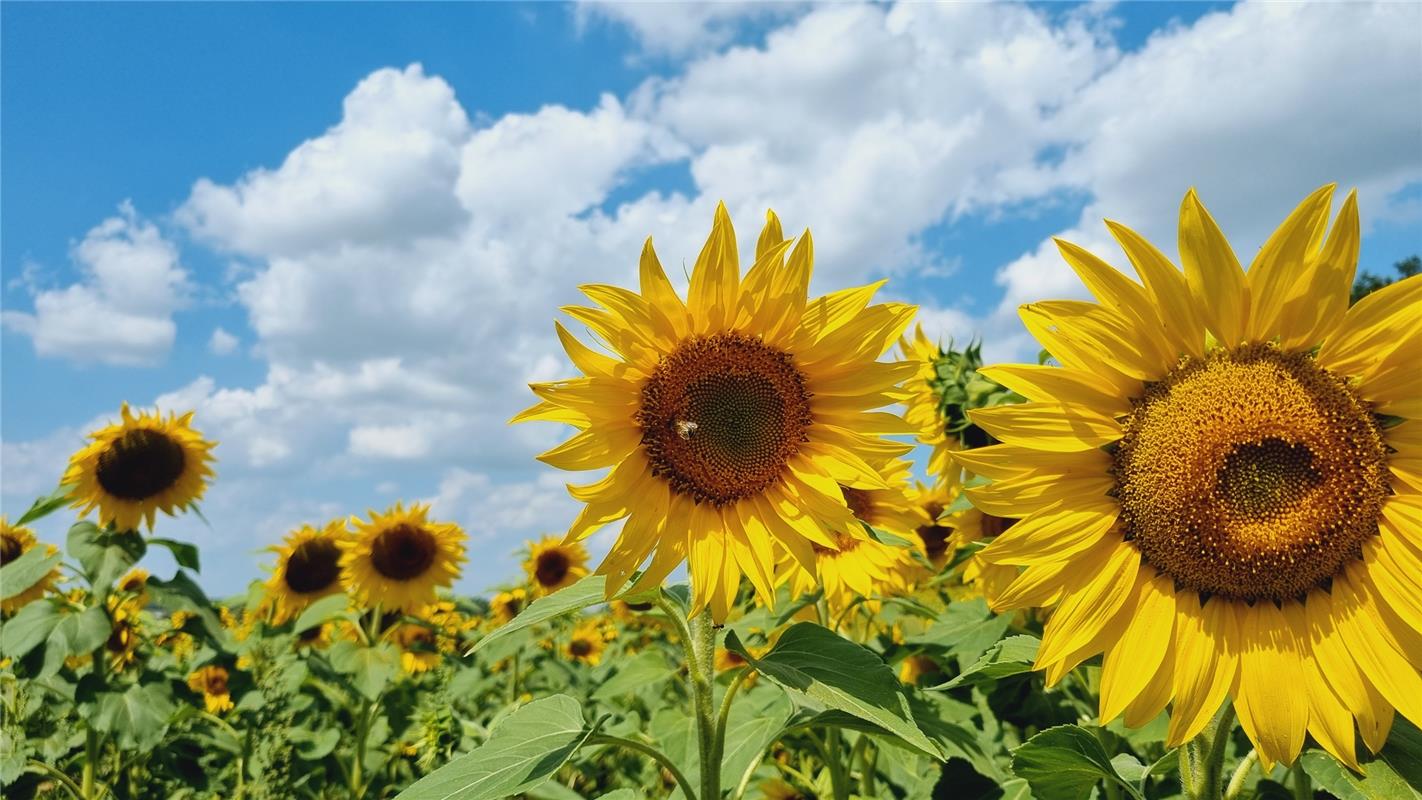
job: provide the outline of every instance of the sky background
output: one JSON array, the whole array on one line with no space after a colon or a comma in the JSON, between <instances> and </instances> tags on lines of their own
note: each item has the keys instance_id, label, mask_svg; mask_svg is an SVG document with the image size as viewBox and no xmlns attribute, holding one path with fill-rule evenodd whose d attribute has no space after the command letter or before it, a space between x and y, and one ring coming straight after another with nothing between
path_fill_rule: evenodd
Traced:
<instances>
[{"instance_id":1,"label":"sky background","mask_svg":"<svg viewBox=\"0 0 1422 800\"><path fill-rule=\"evenodd\" d=\"M642 240L651 234L670 273L694 259L718 200L726 200L747 253L769 206L791 231L814 229L817 293L888 277L884 296L920 304L924 329L946 340L982 336L989 359L1032 360L1036 351L1015 317L1020 302L1083 294L1050 241L1060 235L1124 265L1100 220L1108 216L1138 229L1173 257L1179 199L1194 185L1245 261L1304 194L1327 181L1358 189L1364 229L1361 268L1380 273L1422 249L1422 6L1411 4L802 5L798 4L6 4L0 5L0 172L3 357L0 410L0 504L12 520L56 484L69 455L124 402L196 413L195 425L218 441L218 477L202 505L206 518L161 519L158 531L202 546L204 585L215 594L239 592L269 558L261 552L296 525L405 501L426 501L470 532L470 562L459 589L477 592L512 577L523 540L565 529L576 509L563 484L594 479L541 467L532 457L567 435L554 424L504 425L532 400L525 383L572 375L551 324L582 282L633 284ZM59 542L72 518L57 513L37 526L42 537ZM172 564L153 553L150 568L164 574Z\"/></svg>"}]
</instances>

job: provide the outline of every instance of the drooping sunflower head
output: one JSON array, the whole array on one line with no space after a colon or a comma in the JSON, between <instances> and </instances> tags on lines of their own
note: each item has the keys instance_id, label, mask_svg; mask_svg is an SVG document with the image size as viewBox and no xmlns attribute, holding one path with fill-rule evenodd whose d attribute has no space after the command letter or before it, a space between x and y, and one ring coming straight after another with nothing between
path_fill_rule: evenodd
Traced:
<instances>
[{"instance_id":1,"label":"drooping sunflower head","mask_svg":"<svg viewBox=\"0 0 1422 800\"><path fill-rule=\"evenodd\" d=\"M140 625L141 606L137 603L135 598L111 594L106 601L111 623L111 632L103 647L111 671L121 672L136 661L138 648L141 642Z\"/></svg>"},{"instance_id":2,"label":"drooping sunflower head","mask_svg":"<svg viewBox=\"0 0 1422 800\"><path fill-rule=\"evenodd\" d=\"M341 542L343 582L356 601L364 607L414 611L434 601L437 588L450 586L459 575L464 556L465 533L456 524L435 522L428 520L428 505L414 504L407 510L399 502L383 514L371 510L369 520L350 519L355 535Z\"/></svg>"},{"instance_id":3,"label":"drooping sunflower head","mask_svg":"<svg viewBox=\"0 0 1422 800\"><path fill-rule=\"evenodd\" d=\"M341 561L343 553L342 545L351 539L345 520L334 520L319 529L306 524L288 533L282 544L271 548L278 558L266 583L266 601L273 609L272 624L279 625L296 617L314 601L343 590Z\"/></svg>"},{"instance_id":4,"label":"drooping sunflower head","mask_svg":"<svg viewBox=\"0 0 1422 800\"><path fill-rule=\"evenodd\" d=\"M614 594L650 555L638 588L657 585L683 560L690 566L695 611L710 606L716 620L725 620L743 574L767 603L774 597L776 546L806 553L812 543L834 548L833 535L852 521L842 487L884 489L884 481L868 463L907 453L908 446L886 441L879 434L916 432L900 418L876 409L898 401L897 384L915 373L915 364L877 361L907 326L915 308L900 304L869 305L878 284L841 291L811 301L807 292L813 259L808 231L796 242L786 240L773 212L757 242L755 265L742 276L735 234L724 206L719 206L710 235L692 271L687 301L676 294L648 240L642 254L640 293L600 284L582 287L595 306L563 309L592 332L607 354L585 346L558 324L557 333L582 378L531 385L540 402L513 419L564 421L580 431L570 440L538 457L547 464L569 470L613 468L603 481L570 489L587 506L570 527L569 541L582 540L604 524L626 518L619 538L598 569Z\"/></svg>"},{"instance_id":5,"label":"drooping sunflower head","mask_svg":"<svg viewBox=\"0 0 1422 800\"><path fill-rule=\"evenodd\" d=\"M529 543L529 552L524 567L531 585L541 593L550 593L570 585L588 574L587 564L589 557L585 547L579 542L565 543L558 536L545 536L538 541Z\"/></svg>"},{"instance_id":6,"label":"drooping sunflower head","mask_svg":"<svg viewBox=\"0 0 1422 800\"><path fill-rule=\"evenodd\" d=\"M73 504L84 517L97 508L100 526L111 524L118 530L136 530L142 521L152 530L157 510L170 515L201 498L213 473L211 451L217 443L205 440L191 425L193 412L165 418L159 412L134 414L126 403L121 406L121 421L90 434L91 442L72 455L61 483L72 487Z\"/></svg>"},{"instance_id":7,"label":"drooping sunflower head","mask_svg":"<svg viewBox=\"0 0 1422 800\"><path fill-rule=\"evenodd\" d=\"M0 566L8 565L38 545L35 535L30 528L11 526L6 516L0 515ZM62 579L62 574L57 566L26 590L4 600L0 607L0 611L7 615L11 614L30 602L43 596L57 585ZM45 544L45 550L50 556L58 552L55 546Z\"/></svg>"},{"instance_id":8,"label":"drooping sunflower head","mask_svg":"<svg viewBox=\"0 0 1422 800\"><path fill-rule=\"evenodd\" d=\"M490 601L490 615L496 624L502 625L510 621L520 613L528 601L528 592L522 588L517 587L497 593Z\"/></svg>"},{"instance_id":9,"label":"drooping sunflower head","mask_svg":"<svg viewBox=\"0 0 1422 800\"><path fill-rule=\"evenodd\" d=\"M999 607L1054 606L1037 660L1053 682L1084 659L1104 651L1100 704L1103 722L1124 714L1127 725L1142 725L1171 703L1170 746L1195 736L1228 697L1264 763L1293 761L1308 734L1341 760L1355 767L1354 726L1374 752L1385 742L1394 710L1422 722L1422 445L1422 276L1402 280L1348 307L1359 244L1358 210L1351 194L1330 231L1331 185L1307 197L1260 249L1247 273L1192 190L1182 204L1179 245L1183 274L1141 236L1116 222L1108 225L1141 279L1137 284L1080 247L1059 241L1061 252L1099 302L1038 302L1021 310L1028 328L1062 366L1002 365L983 371L1032 402L970 413L972 419L1004 444L954 455L965 468L996 480L967 493L985 516L1019 519L980 552L984 561L1021 570L994 603Z\"/></svg>"},{"instance_id":10,"label":"drooping sunflower head","mask_svg":"<svg viewBox=\"0 0 1422 800\"><path fill-rule=\"evenodd\" d=\"M193 672L188 676L187 683L191 690L202 695L207 713L218 714L231 710L234 706L228 685L229 673L225 668L219 665L207 665Z\"/></svg>"},{"instance_id":11,"label":"drooping sunflower head","mask_svg":"<svg viewBox=\"0 0 1422 800\"><path fill-rule=\"evenodd\" d=\"M564 649L564 655L570 660L592 666L599 664L606 646L606 638L602 629L595 621L588 620L580 623L574 628Z\"/></svg>"}]
</instances>

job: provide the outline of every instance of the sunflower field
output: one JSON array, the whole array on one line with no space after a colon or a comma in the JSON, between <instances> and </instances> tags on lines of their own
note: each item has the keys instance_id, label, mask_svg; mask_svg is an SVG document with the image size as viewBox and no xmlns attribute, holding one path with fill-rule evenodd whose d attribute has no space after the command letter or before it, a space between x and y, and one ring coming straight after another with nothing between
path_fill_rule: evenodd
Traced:
<instances>
[{"instance_id":1,"label":"sunflower field","mask_svg":"<svg viewBox=\"0 0 1422 800\"><path fill-rule=\"evenodd\" d=\"M935 343L914 326L915 306L874 300L882 282L809 297L815 250L809 230L791 237L768 211L747 267L724 205L678 293L648 238L635 288L592 284L554 327L575 374L530 386L533 398L511 423L562 423L568 437L538 458L551 469L585 473L567 488L582 508L565 530L526 544L523 572L485 598L450 591L470 557L464 531L418 502L300 526L268 554L269 578L238 597L211 598L201 589L199 549L162 535L167 516L197 514L221 455L191 412L124 408L71 459L54 492L1 529L0 783L5 798L300 798L708 800L975 798L1066 800L1422 797L1422 276L1355 283L1361 229L1354 193L1334 215L1332 185L1306 196L1245 267L1193 191L1180 205L1178 266L1126 225L1106 223L1130 269L1062 240L1059 253L1095 299L1028 303L1020 318L1042 349L1038 363L984 365L979 344ZM48 514L73 517L63 548L40 542L27 525ZM165 549L179 566L170 578L148 574L144 556ZM584 541L611 525L617 536L597 559Z\"/></svg>"}]
</instances>

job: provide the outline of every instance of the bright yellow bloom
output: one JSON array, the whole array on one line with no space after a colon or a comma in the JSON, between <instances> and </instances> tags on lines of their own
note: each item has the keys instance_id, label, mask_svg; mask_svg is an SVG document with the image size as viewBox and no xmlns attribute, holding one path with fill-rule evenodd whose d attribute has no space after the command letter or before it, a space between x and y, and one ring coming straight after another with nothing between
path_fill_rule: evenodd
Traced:
<instances>
[{"instance_id":1,"label":"bright yellow bloom","mask_svg":"<svg viewBox=\"0 0 1422 800\"><path fill-rule=\"evenodd\" d=\"M585 620L577 625L572 632L564 651L565 655L571 660L594 666L599 664L605 648L606 638L605 633L600 625L594 620Z\"/></svg>"},{"instance_id":2,"label":"bright yellow bloom","mask_svg":"<svg viewBox=\"0 0 1422 800\"><path fill-rule=\"evenodd\" d=\"M906 336L899 340L900 352L905 359L916 366L917 373L903 385L907 394L905 420L916 429L918 441L932 448L927 470L933 484L956 484L959 471L951 462L950 453L962 446L959 436L947 433L949 422L942 414L942 399L935 385L938 380L937 367L945 353L940 345L928 339L920 326L915 326L914 338L910 339Z\"/></svg>"},{"instance_id":3,"label":"bright yellow bloom","mask_svg":"<svg viewBox=\"0 0 1422 800\"><path fill-rule=\"evenodd\" d=\"M217 714L230 710L235 706L231 699L228 685L229 673L224 667L209 664L188 675L187 684L191 690L203 695L205 707L208 713Z\"/></svg>"},{"instance_id":4,"label":"bright yellow bloom","mask_svg":"<svg viewBox=\"0 0 1422 800\"><path fill-rule=\"evenodd\" d=\"M1330 231L1331 185L1306 198L1260 249L1247 273L1192 190L1183 201L1179 234L1183 274L1142 237L1117 223L1107 223L1141 278L1137 284L1081 248L1059 241L1062 254L1099 302L1045 301L1021 309L1028 328L1062 366L1006 365L983 371L1031 402L971 412L972 420L1004 444L955 454L961 465L996 482L967 492L985 514L1022 518L981 552L985 560L1025 568L998 600L997 607L1054 606L1036 663L1053 683L1081 661L1103 651L1101 721L1124 715L1127 725L1143 724L1173 702L1167 743L1173 747L1198 734L1228 697L1265 764L1294 761L1307 733L1343 762L1355 767L1354 723L1373 752L1385 742L1395 710L1422 724L1422 368L1422 276L1402 280L1348 307L1360 240L1356 198L1350 193Z\"/></svg>"},{"instance_id":5,"label":"bright yellow bloom","mask_svg":"<svg viewBox=\"0 0 1422 800\"><path fill-rule=\"evenodd\" d=\"M191 427L193 412L165 419L158 413L143 412L135 417L126 402L121 407L122 421L90 434L91 442L72 456L61 483L72 486L72 504L84 517L97 507L100 526L112 523L117 530L135 530L143 521L151 531L158 509L169 515L200 499L213 473L211 449L217 444L203 439L201 433Z\"/></svg>"},{"instance_id":6,"label":"bright yellow bloom","mask_svg":"<svg viewBox=\"0 0 1422 800\"><path fill-rule=\"evenodd\" d=\"M465 534L456 524L429 522L427 505L415 504L407 511L398 503L383 514L371 511L369 522L352 516L351 523L356 535L341 542L343 582L356 602L369 609L378 605L387 610L416 610L434 601L436 588L448 588L458 576L463 562Z\"/></svg>"},{"instance_id":7,"label":"bright yellow bloom","mask_svg":"<svg viewBox=\"0 0 1422 800\"><path fill-rule=\"evenodd\" d=\"M318 599L342 591L341 576L342 545L350 540L350 533L343 520L334 520L319 530L307 524L288 533L283 543L270 549L277 554L277 560L266 586L266 601L273 609L272 624L279 625L298 616L305 608Z\"/></svg>"},{"instance_id":8,"label":"bright yellow bloom","mask_svg":"<svg viewBox=\"0 0 1422 800\"><path fill-rule=\"evenodd\" d=\"M529 554L524 566L531 585L543 593L551 593L572 584L588 574L587 565L589 557L585 547L579 542L565 543L557 536L545 536L537 542L529 542Z\"/></svg>"},{"instance_id":9,"label":"bright yellow bloom","mask_svg":"<svg viewBox=\"0 0 1422 800\"><path fill-rule=\"evenodd\" d=\"M490 602L490 614L497 624L504 624L512 620L523 608L527 602L527 592L522 588L515 588L496 594Z\"/></svg>"},{"instance_id":10,"label":"bright yellow bloom","mask_svg":"<svg viewBox=\"0 0 1422 800\"><path fill-rule=\"evenodd\" d=\"M151 575L147 570L141 567L134 567L119 580L116 587L118 591L134 595L137 603L140 607L146 605L148 601L147 583Z\"/></svg>"},{"instance_id":11,"label":"bright yellow bloom","mask_svg":"<svg viewBox=\"0 0 1422 800\"><path fill-rule=\"evenodd\" d=\"M32 530L25 527L14 527L9 524L7 517L0 515L0 566L7 565L39 544ZM28 589L4 600L0 607L0 611L8 615L13 613L30 602L41 597L53 588L62 578L62 572L56 567ZM46 554L51 556L58 552L56 546L44 544Z\"/></svg>"},{"instance_id":12,"label":"bright yellow bloom","mask_svg":"<svg viewBox=\"0 0 1422 800\"><path fill-rule=\"evenodd\" d=\"M140 619L141 607L132 596L125 598L112 593L107 599L106 604L111 622L111 633L104 646L109 662L109 668L115 672L120 672L136 661L138 647L140 643Z\"/></svg>"},{"instance_id":13,"label":"bright yellow bloom","mask_svg":"<svg viewBox=\"0 0 1422 800\"><path fill-rule=\"evenodd\" d=\"M439 665L441 658L434 630L422 624L405 622L397 625L388 635L401 649L401 660L404 671L409 674L421 674Z\"/></svg>"},{"instance_id":14,"label":"bright yellow bloom","mask_svg":"<svg viewBox=\"0 0 1422 800\"><path fill-rule=\"evenodd\" d=\"M864 490L887 488L870 463L907 452L907 446L884 440L876 434L916 432L898 416L872 410L898 401L897 384L913 375L916 365L877 361L903 331L916 309L903 304L868 305L881 283L845 290L810 301L807 292L813 258L808 231L792 249L772 212L756 246L756 264L742 276L734 230L724 206L717 207L711 234L692 270L687 302L675 292L648 240L642 252L640 293L601 284L581 288L598 307L568 307L563 310L591 330L612 356L588 348L558 324L557 333L582 378L531 385L540 402L513 419L561 421L580 430L572 439L538 456L543 462L565 470L612 469L603 480L570 489L586 505L567 533L570 541L582 540L607 523L626 518L619 537L597 572L606 575L610 597L650 555L637 589L655 587L681 562L689 564L695 613L709 606L715 621L725 620L743 574L766 603L774 599L776 545L811 563L814 545L832 549L853 520L841 486Z\"/></svg>"},{"instance_id":15,"label":"bright yellow bloom","mask_svg":"<svg viewBox=\"0 0 1422 800\"><path fill-rule=\"evenodd\" d=\"M918 685L926 678L942 678L942 670L936 661L925 655L920 654L908 656L901 662L899 672L899 680L903 683L909 685Z\"/></svg>"}]
</instances>

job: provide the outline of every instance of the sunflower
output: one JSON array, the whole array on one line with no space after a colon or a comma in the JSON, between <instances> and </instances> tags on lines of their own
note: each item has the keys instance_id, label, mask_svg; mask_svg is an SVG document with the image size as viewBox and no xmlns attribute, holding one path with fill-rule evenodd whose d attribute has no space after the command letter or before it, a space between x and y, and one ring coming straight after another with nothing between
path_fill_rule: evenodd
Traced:
<instances>
[{"instance_id":1,"label":"sunflower","mask_svg":"<svg viewBox=\"0 0 1422 800\"><path fill-rule=\"evenodd\" d=\"M981 551L968 556L957 570L961 585L954 599L965 599L980 596L992 603L1017 576L1018 568L984 559ZM974 506L947 516L940 522L953 532L948 544L949 554L958 552L974 543L981 542L989 543L1013 525L1017 520L987 514Z\"/></svg>"},{"instance_id":2,"label":"sunflower","mask_svg":"<svg viewBox=\"0 0 1422 800\"><path fill-rule=\"evenodd\" d=\"M190 612L179 610L171 613L169 620L169 629L158 634L154 641L155 646L168 649L177 661L184 661L196 652L196 641L193 636L185 631L186 626L193 616Z\"/></svg>"},{"instance_id":3,"label":"sunflower","mask_svg":"<svg viewBox=\"0 0 1422 800\"><path fill-rule=\"evenodd\" d=\"M1172 747L1198 734L1227 697L1264 762L1293 762L1308 735L1355 769L1354 722L1374 753L1385 743L1395 710L1422 724L1422 387L1422 275L1398 282L1347 306L1360 240L1356 198L1350 193L1326 238L1333 186L1310 194L1269 238L1245 274L1217 225L1191 190L1182 206L1179 242L1183 274L1142 237L1117 223L1107 223L1144 283L1133 282L1081 248L1059 241L1062 254L1100 302L1043 302L1021 309L1028 328L1062 366L998 365L987 374L1030 398L1026 404L972 412L974 421L1004 443L955 455L963 467L997 481L967 492L985 514L1022 518L981 552L990 562L1026 567L995 604L1001 607L1054 606L1036 663L1054 681L1084 659L1104 651L1100 716L1139 726L1173 702L1167 740Z\"/></svg>"},{"instance_id":4,"label":"sunflower","mask_svg":"<svg viewBox=\"0 0 1422 800\"><path fill-rule=\"evenodd\" d=\"M599 665L607 641L605 633L596 621L590 620L580 623L575 627L564 649L565 656L570 660L593 666Z\"/></svg>"},{"instance_id":5,"label":"sunflower","mask_svg":"<svg viewBox=\"0 0 1422 800\"><path fill-rule=\"evenodd\" d=\"M920 654L907 656L901 663L899 670L899 681L907 685L918 685L929 679L942 679L942 669L934 659L926 655Z\"/></svg>"},{"instance_id":6,"label":"sunflower","mask_svg":"<svg viewBox=\"0 0 1422 800\"><path fill-rule=\"evenodd\" d=\"M109 595L106 602L111 622L111 632L104 646L110 669L115 672L120 672L137 660L137 649L140 643L140 616L141 608L132 597L122 597L118 595Z\"/></svg>"},{"instance_id":7,"label":"sunflower","mask_svg":"<svg viewBox=\"0 0 1422 800\"><path fill-rule=\"evenodd\" d=\"M0 566L7 565L39 544L33 532L30 528L10 526L6 516L0 515ZM0 610L5 614L11 614L30 602L41 597L53 588L63 577L57 566L29 588L11 597L4 599L0 606ZM46 554L52 556L58 552L56 546L44 544Z\"/></svg>"},{"instance_id":8,"label":"sunflower","mask_svg":"<svg viewBox=\"0 0 1422 800\"><path fill-rule=\"evenodd\" d=\"M564 543L557 536L545 536L537 542L529 542L529 554L524 566L531 584L542 593L550 593L570 585L588 574L587 565L589 556L584 546L578 542Z\"/></svg>"},{"instance_id":9,"label":"sunflower","mask_svg":"<svg viewBox=\"0 0 1422 800\"><path fill-rule=\"evenodd\" d=\"M568 423L580 432L538 459L568 471L612 468L603 480L569 489L585 506L567 533L570 541L582 540L607 523L626 518L619 537L596 571L606 576L609 596L621 589L633 571L651 555L636 588L655 587L682 561L689 563L695 613L709 606L714 620L725 620L744 573L764 602L774 601L776 544L812 565L814 544L837 549L835 534L853 522L842 488L885 489L884 481L867 462L906 453L910 447L879 438L876 433L915 433L899 416L872 410L898 401L897 384L913 375L916 365L876 360L902 333L916 309L902 304L868 305L880 284L845 290L812 300L806 295L813 261L811 236L806 232L791 251L772 212L757 243L755 265L742 277L734 231L724 205L719 205L709 237L693 269L686 303L673 289L648 239L641 256L641 293L599 284L581 287L599 308L567 307L565 312L588 327L613 356L595 352L557 324L557 334L582 377L530 386L541 401L511 421L546 420Z\"/></svg>"},{"instance_id":10,"label":"sunflower","mask_svg":"<svg viewBox=\"0 0 1422 800\"><path fill-rule=\"evenodd\" d=\"M899 346L902 356L916 366L917 372L903 387L908 396L905 402L905 420L917 429L917 441L932 448L927 471L934 483L951 482L958 471L953 466L949 456L952 451L962 446L958 437L947 432L950 421L944 418L938 364L946 355L940 345L928 339L920 326L915 326L914 338L905 336L900 339Z\"/></svg>"},{"instance_id":11,"label":"sunflower","mask_svg":"<svg viewBox=\"0 0 1422 800\"><path fill-rule=\"evenodd\" d=\"M146 569L139 567L134 567L119 580L116 586L117 590L124 593L133 595L137 604L142 607L148 603L147 583L151 575Z\"/></svg>"},{"instance_id":12,"label":"sunflower","mask_svg":"<svg viewBox=\"0 0 1422 800\"><path fill-rule=\"evenodd\" d=\"M909 498L921 511L924 518L914 530L927 560L938 570L942 570L953 554L952 539L954 530L942 519L944 512L957 496L957 487L945 482L936 482L930 487L917 482Z\"/></svg>"},{"instance_id":13,"label":"sunflower","mask_svg":"<svg viewBox=\"0 0 1422 800\"><path fill-rule=\"evenodd\" d=\"M305 525L288 533L282 544L271 549L278 557L266 587L266 600L273 608L272 624L279 625L296 617L315 600L342 591L341 574L342 544L351 537L344 521L336 520L328 523L319 531L313 526Z\"/></svg>"},{"instance_id":14,"label":"sunflower","mask_svg":"<svg viewBox=\"0 0 1422 800\"><path fill-rule=\"evenodd\" d=\"M127 403L121 406L121 422L90 434L91 442L72 456L61 483L72 486L73 507L80 508L81 518L97 507L100 526L112 523L117 530L135 530L144 520L151 531L157 510L170 515L200 499L213 472L211 450L217 443L204 440L199 432L191 427L192 411L180 417L171 414L166 420L158 413L133 415Z\"/></svg>"},{"instance_id":15,"label":"sunflower","mask_svg":"<svg viewBox=\"0 0 1422 800\"><path fill-rule=\"evenodd\" d=\"M497 624L506 624L519 614L528 601L526 590L522 588L513 588L495 595L490 602L490 615Z\"/></svg>"},{"instance_id":16,"label":"sunflower","mask_svg":"<svg viewBox=\"0 0 1422 800\"><path fill-rule=\"evenodd\" d=\"M231 699L228 685L229 673L225 668L215 665L209 665L196 670L187 677L187 684L192 691L202 694L207 713L216 714L231 710L234 706Z\"/></svg>"},{"instance_id":17,"label":"sunflower","mask_svg":"<svg viewBox=\"0 0 1422 800\"><path fill-rule=\"evenodd\" d=\"M422 624L406 622L398 624L388 635L401 648L401 663L405 672L414 675L426 672L440 664L441 658L434 630Z\"/></svg>"},{"instance_id":18,"label":"sunflower","mask_svg":"<svg viewBox=\"0 0 1422 800\"><path fill-rule=\"evenodd\" d=\"M369 522L352 517L355 535L341 542L343 582L357 602L367 607L378 605L388 610L415 610L435 601L435 589L449 587L459 574L464 555L465 534L456 524L431 522L427 518L429 506L413 504L408 511L398 502L383 515L371 510Z\"/></svg>"}]
</instances>

